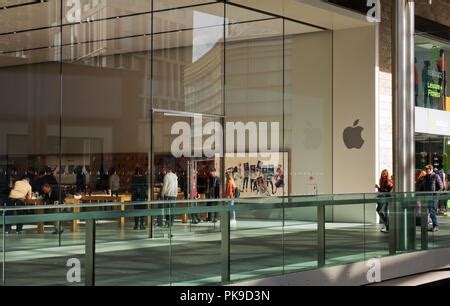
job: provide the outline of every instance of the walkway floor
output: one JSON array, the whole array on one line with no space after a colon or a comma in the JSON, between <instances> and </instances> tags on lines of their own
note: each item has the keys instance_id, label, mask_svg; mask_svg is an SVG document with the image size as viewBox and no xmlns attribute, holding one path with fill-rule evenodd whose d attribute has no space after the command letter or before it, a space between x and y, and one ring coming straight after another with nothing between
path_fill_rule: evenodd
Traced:
<instances>
[{"instance_id":1,"label":"walkway floor","mask_svg":"<svg viewBox=\"0 0 450 306\"><path fill-rule=\"evenodd\" d=\"M220 283L221 265L221 236L219 224L205 223L194 225L177 223L172 229L172 238L168 239L169 233L167 228L156 228L154 239L148 239L148 231L133 231L131 222L127 222L125 229L118 227L115 221L108 221L97 224L96 263L96 285L199 285ZM234 281L308 269L317 268L317 227L315 223L289 221L283 229L279 221L243 221L239 220L231 233L231 276ZM67 230L61 235L61 248L58 235L51 235L52 227L46 228L46 234L37 235L34 226L27 226L24 235L11 234L4 238L5 255L4 272L6 285L74 285L67 282L66 276L69 269L66 262L72 257L80 260L82 268L82 285L84 280L84 225L80 225L80 231L73 233ZM326 259L328 265L339 265L388 255L388 235L379 232L380 225L326 223ZM450 218L441 217L441 231L429 234L430 247L450 247ZM417 248L420 248L420 228L417 228Z\"/></svg>"}]
</instances>

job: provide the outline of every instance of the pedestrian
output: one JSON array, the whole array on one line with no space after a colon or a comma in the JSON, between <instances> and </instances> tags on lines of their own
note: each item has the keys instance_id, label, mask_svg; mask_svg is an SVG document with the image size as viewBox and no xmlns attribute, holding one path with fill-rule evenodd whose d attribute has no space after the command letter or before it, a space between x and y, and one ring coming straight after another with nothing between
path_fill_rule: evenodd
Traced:
<instances>
[{"instance_id":1,"label":"pedestrian","mask_svg":"<svg viewBox=\"0 0 450 306\"><path fill-rule=\"evenodd\" d=\"M425 168L426 176L424 177L423 186L424 191L429 192L439 192L443 190L443 183L438 175L434 173L434 169L433 165L427 165ZM430 201L428 209L429 209L430 217L432 221L432 228L428 229L433 232L438 231L438 222L437 218L436 213L438 202L437 200Z\"/></svg>"},{"instance_id":2,"label":"pedestrian","mask_svg":"<svg viewBox=\"0 0 450 306\"><path fill-rule=\"evenodd\" d=\"M388 201L387 197L390 197L389 193L391 192L394 186L391 175L387 169L382 171L379 181L379 185L375 185L375 187L378 191L378 197L380 200L377 204L377 212L380 218L384 225L380 231L384 233L389 233L389 228Z\"/></svg>"},{"instance_id":3,"label":"pedestrian","mask_svg":"<svg viewBox=\"0 0 450 306\"><path fill-rule=\"evenodd\" d=\"M230 223L232 225L236 225L236 214L234 209L234 205L235 191L236 187L234 179L232 173L227 173L226 192L226 197L229 199L231 199L230 204L232 209Z\"/></svg>"}]
</instances>

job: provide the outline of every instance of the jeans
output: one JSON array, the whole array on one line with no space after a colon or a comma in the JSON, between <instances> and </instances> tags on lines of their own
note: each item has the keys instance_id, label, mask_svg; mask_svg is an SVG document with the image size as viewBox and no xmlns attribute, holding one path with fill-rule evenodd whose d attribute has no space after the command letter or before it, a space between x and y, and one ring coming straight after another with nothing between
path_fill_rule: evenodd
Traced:
<instances>
[{"instance_id":1,"label":"jeans","mask_svg":"<svg viewBox=\"0 0 450 306\"><path fill-rule=\"evenodd\" d=\"M433 228L438 226L438 222L436 214L436 210L438 203L438 201L431 201L429 204L430 219L431 218L433 224Z\"/></svg>"},{"instance_id":2,"label":"jeans","mask_svg":"<svg viewBox=\"0 0 450 306\"><path fill-rule=\"evenodd\" d=\"M266 184L267 184L267 188L268 188L270 183L271 186L271 190L273 194L274 192L274 187L273 183L271 179L267 179Z\"/></svg>"},{"instance_id":3,"label":"jeans","mask_svg":"<svg viewBox=\"0 0 450 306\"><path fill-rule=\"evenodd\" d=\"M10 207L25 206L25 203L22 201L21 200L8 198L6 202L6 206ZM17 224L16 227L16 232L21 232L23 227L23 224ZM5 224L5 232L10 232L11 230L12 225L11 224L7 224L6 226ZM27 213L27 211L20 211L19 213L22 215L26 215ZM4 215L10 215L14 214L14 212L9 211Z\"/></svg>"},{"instance_id":4,"label":"jeans","mask_svg":"<svg viewBox=\"0 0 450 306\"><path fill-rule=\"evenodd\" d=\"M166 217L166 221L168 226L172 226L174 221L174 217L173 214L168 215L167 213ZM162 215L158 215L157 218L157 226L163 226L163 217ZM172 209L174 204L169 204L165 205L161 204L158 204L158 208L164 208L164 206L168 209ZM173 197L165 196L163 198L164 201L175 201L177 197Z\"/></svg>"},{"instance_id":5,"label":"jeans","mask_svg":"<svg viewBox=\"0 0 450 306\"><path fill-rule=\"evenodd\" d=\"M216 221L217 219L217 212L208 212L208 220L211 221ZM217 206L217 202L209 202L208 201L207 206ZM214 195L209 198L213 199L217 199L221 197L217 196L214 196Z\"/></svg>"},{"instance_id":6,"label":"jeans","mask_svg":"<svg viewBox=\"0 0 450 306\"><path fill-rule=\"evenodd\" d=\"M231 213L230 220L236 220L236 214L234 206L235 203L234 202L236 201L232 200L230 202L231 209Z\"/></svg>"},{"instance_id":7,"label":"jeans","mask_svg":"<svg viewBox=\"0 0 450 306\"><path fill-rule=\"evenodd\" d=\"M247 177L245 177L244 176L243 181L242 189L246 191L248 190L249 178Z\"/></svg>"},{"instance_id":8,"label":"jeans","mask_svg":"<svg viewBox=\"0 0 450 306\"><path fill-rule=\"evenodd\" d=\"M257 190L257 186L256 181L257 183L256 179L250 179L250 181L251 191L253 192Z\"/></svg>"},{"instance_id":9,"label":"jeans","mask_svg":"<svg viewBox=\"0 0 450 306\"><path fill-rule=\"evenodd\" d=\"M381 221L383 222L387 230L389 230L389 226L388 207L388 203L377 203L377 212L380 217Z\"/></svg>"},{"instance_id":10,"label":"jeans","mask_svg":"<svg viewBox=\"0 0 450 306\"><path fill-rule=\"evenodd\" d=\"M140 225L141 226L145 225L144 224L144 216L136 216L138 217L134 217L135 225L136 227ZM147 206L145 205L136 205L135 204L134 209L138 209L142 210L147 208Z\"/></svg>"}]
</instances>

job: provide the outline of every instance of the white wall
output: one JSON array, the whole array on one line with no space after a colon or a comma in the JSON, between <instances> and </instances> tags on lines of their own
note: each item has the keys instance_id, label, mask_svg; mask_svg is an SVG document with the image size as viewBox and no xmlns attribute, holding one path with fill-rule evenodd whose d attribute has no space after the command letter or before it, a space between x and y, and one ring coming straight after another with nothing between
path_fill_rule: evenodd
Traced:
<instances>
[{"instance_id":1,"label":"white wall","mask_svg":"<svg viewBox=\"0 0 450 306\"><path fill-rule=\"evenodd\" d=\"M376 182L377 157L376 132L376 87L377 81L376 58L376 26L354 29L334 31L333 54L334 58L333 69L333 151L333 193L337 194L346 193L371 193L375 191L374 186ZM360 126L364 128L362 135L365 142L361 149L348 149L345 145L343 139L343 132L347 127L351 127L356 120L360 120ZM340 206L334 208L334 221L347 222L363 222L364 207L350 206ZM375 207L366 207L366 220L376 221Z\"/></svg>"}]
</instances>

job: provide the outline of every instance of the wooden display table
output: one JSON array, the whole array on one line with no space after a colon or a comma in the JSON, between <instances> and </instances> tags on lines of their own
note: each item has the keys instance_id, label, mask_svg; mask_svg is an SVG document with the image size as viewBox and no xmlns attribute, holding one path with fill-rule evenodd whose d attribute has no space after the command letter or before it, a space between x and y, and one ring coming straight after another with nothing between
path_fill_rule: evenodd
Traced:
<instances>
[{"instance_id":1,"label":"wooden display table","mask_svg":"<svg viewBox=\"0 0 450 306\"><path fill-rule=\"evenodd\" d=\"M66 198L65 200L65 204L70 204L74 205L81 204L81 199L71 198ZM72 222L71 231L74 232L78 231L79 224L79 220L73 220ZM73 212L76 213L80 212L80 208L78 207L74 208L73 207Z\"/></svg>"},{"instance_id":2,"label":"wooden display table","mask_svg":"<svg viewBox=\"0 0 450 306\"><path fill-rule=\"evenodd\" d=\"M84 203L123 203L131 201L131 195L121 195L118 197L103 195L93 195L89 196L84 196L79 199L75 198L66 198L64 204L73 205ZM27 205L42 206L46 205L43 199L28 199L24 201ZM74 232L78 231L79 225L79 220L73 220L71 226L71 231ZM37 225L37 232L43 235L44 231L44 222L38 222ZM125 205L119 204L118 206L114 206L113 209L119 208L121 211L125 211ZM125 218L121 217L119 220L119 225L124 226L125 222ZM43 214L45 213L43 209L39 209L35 211L38 214ZM80 207L75 207L77 208L72 208L74 213L80 212ZM60 208L64 208L64 206L58 205Z\"/></svg>"},{"instance_id":3,"label":"wooden display table","mask_svg":"<svg viewBox=\"0 0 450 306\"><path fill-rule=\"evenodd\" d=\"M43 206L46 205L43 199L28 199L24 201L27 205ZM66 198L65 202L62 206L60 205L54 205L55 207L64 208L64 204L79 204L80 202L81 201L73 198ZM37 232L40 234L44 234L44 222L41 222L37 223ZM78 220L74 220L73 219L71 228L72 232L73 232L78 230L78 225L79 221ZM43 209L39 209L35 211L38 214L43 214L45 213ZM80 212L79 208L74 208L74 212Z\"/></svg>"},{"instance_id":4,"label":"wooden display table","mask_svg":"<svg viewBox=\"0 0 450 306\"><path fill-rule=\"evenodd\" d=\"M84 196L80 199L81 203L122 203L131 202L132 198L131 194L119 195L118 197L114 196L111 196L103 194L97 194L99 195L92 194L94 195L88 195ZM118 210L119 208L121 212L125 211L125 205L121 204L112 207L113 210ZM125 224L125 219L126 218L122 217L119 220L119 225L123 227Z\"/></svg>"},{"instance_id":5,"label":"wooden display table","mask_svg":"<svg viewBox=\"0 0 450 306\"><path fill-rule=\"evenodd\" d=\"M188 223L188 219L189 217L187 213L186 213L182 215L182 223ZM185 198L184 193L179 193L177 197L177 200L184 200ZM188 206L185 203L184 207Z\"/></svg>"}]
</instances>

